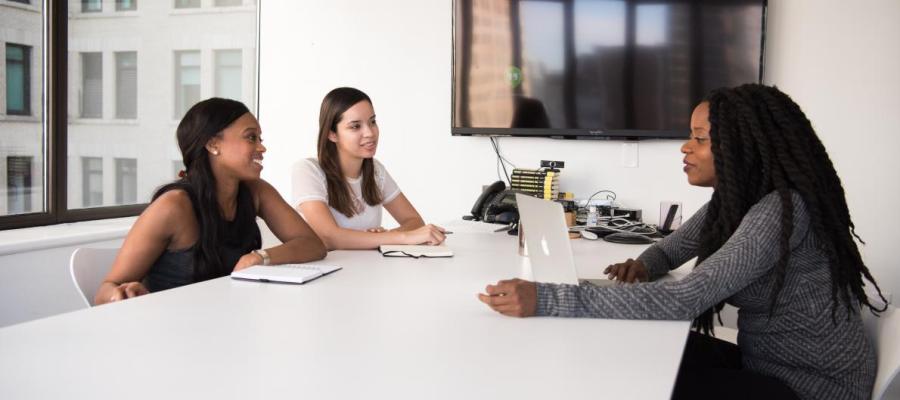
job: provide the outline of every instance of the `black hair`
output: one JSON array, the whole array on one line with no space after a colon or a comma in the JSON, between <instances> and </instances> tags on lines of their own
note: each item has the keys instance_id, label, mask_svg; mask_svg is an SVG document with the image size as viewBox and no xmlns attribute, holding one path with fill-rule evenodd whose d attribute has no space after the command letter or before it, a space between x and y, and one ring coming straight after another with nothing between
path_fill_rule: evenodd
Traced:
<instances>
[{"instance_id":1,"label":"black hair","mask_svg":"<svg viewBox=\"0 0 900 400\"><path fill-rule=\"evenodd\" d=\"M196 104L189 109L177 127L177 141L182 154L182 160L186 168L186 173L178 180L160 187L153 196L154 200L169 190L180 189L187 193L191 201L194 213L198 223L198 238L193 248L194 281L201 281L227 275L233 269L234 265L225 265L221 256L221 246L225 239L225 231L226 223L217 200L217 184L212 171L206 146L210 140L221 135L223 130L242 116L250 112L244 104L234 100L219 98L210 98ZM258 249L261 245L261 238L256 222L255 208L250 190L244 183L239 183L237 198L237 209L234 222L242 232L248 227L253 230L253 237L247 247Z\"/></svg>"},{"instance_id":2,"label":"black hair","mask_svg":"<svg viewBox=\"0 0 900 400\"><path fill-rule=\"evenodd\" d=\"M854 239L864 243L857 234L849 213L842 184L825 149L802 110L790 97L776 88L757 84L746 84L733 88L718 89L708 96L711 146L717 181L714 192L708 206L698 249L698 264L718 250L733 234L750 208L769 193L777 192L782 206L781 229L778 250L780 254L773 269L775 281L769 304L770 316L774 311L777 297L782 288L790 255L789 241L794 229L792 192L800 195L808 211L812 233L825 244L820 248L826 253L830 270L833 320L839 304L843 304L851 314L855 312L852 298L876 313L883 311L870 303L864 291L864 278L872 283L883 302L881 291L861 257ZM713 316L719 312L725 303L720 303L704 312L694 320L693 328L708 334L713 328Z\"/></svg>"},{"instance_id":3,"label":"black hair","mask_svg":"<svg viewBox=\"0 0 900 400\"><path fill-rule=\"evenodd\" d=\"M344 112L359 102L366 101L371 105L372 101L365 93L358 89L349 87L339 87L329 92L324 98L321 105L319 117L319 131L317 147L318 151L318 162L325 174L329 206L340 212L349 218L358 213L355 206L350 187L344 177L345 175L340 166L337 147L335 143L329 140L329 132L337 132L337 124L342 120ZM361 178L361 190L364 201L371 206L382 203L381 193L376 183L374 162L372 158L363 159Z\"/></svg>"}]
</instances>

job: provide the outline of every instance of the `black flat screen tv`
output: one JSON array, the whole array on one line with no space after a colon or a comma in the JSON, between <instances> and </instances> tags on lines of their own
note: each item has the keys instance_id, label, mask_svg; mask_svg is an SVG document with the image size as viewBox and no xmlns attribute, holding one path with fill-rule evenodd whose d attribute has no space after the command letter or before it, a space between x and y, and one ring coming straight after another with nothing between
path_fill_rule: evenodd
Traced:
<instances>
[{"instance_id":1,"label":"black flat screen tv","mask_svg":"<svg viewBox=\"0 0 900 400\"><path fill-rule=\"evenodd\" d=\"M714 88L762 81L766 0L453 0L452 134L554 137L572 139L644 139L659 138L682 139L688 136L690 115L694 106Z\"/></svg>"}]
</instances>

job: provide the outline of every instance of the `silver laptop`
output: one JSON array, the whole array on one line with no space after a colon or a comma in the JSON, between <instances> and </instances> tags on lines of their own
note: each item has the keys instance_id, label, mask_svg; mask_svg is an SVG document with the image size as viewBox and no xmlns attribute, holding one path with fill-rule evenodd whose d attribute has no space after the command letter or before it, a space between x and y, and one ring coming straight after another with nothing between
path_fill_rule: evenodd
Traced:
<instances>
[{"instance_id":1,"label":"silver laptop","mask_svg":"<svg viewBox=\"0 0 900 400\"><path fill-rule=\"evenodd\" d=\"M520 221L520 229L523 229L525 242L534 280L538 282L576 284L586 281L595 285L604 287L615 283L607 279L578 279L574 258L562 205L556 202L541 199L521 194L516 194L516 198Z\"/></svg>"}]
</instances>

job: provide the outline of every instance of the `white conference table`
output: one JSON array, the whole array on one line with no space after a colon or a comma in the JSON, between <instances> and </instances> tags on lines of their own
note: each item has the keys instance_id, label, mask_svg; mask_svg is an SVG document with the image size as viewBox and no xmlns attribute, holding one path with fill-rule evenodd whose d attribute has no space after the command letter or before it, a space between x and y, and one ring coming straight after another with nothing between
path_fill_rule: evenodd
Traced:
<instances>
[{"instance_id":1,"label":"white conference table","mask_svg":"<svg viewBox=\"0 0 900 400\"><path fill-rule=\"evenodd\" d=\"M667 399L670 395L689 328L689 321L642 321L548 318L511 318L495 313L477 300L476 295L487 284L521 275L524 262L517 254L516 239L503 233L454 233L446 243L456 252L454 258L432 259L386 258L373 251L334 251L322 263L340 265L343 270L303 285L269 284L222 278L120 302L43 319L0 329L0 399L38 398L271 398L354 399L359 398L500 399ZM643 247L573 240L580 277L601 277L606 264L638 255Z\"/></svg>"}]
</instances>

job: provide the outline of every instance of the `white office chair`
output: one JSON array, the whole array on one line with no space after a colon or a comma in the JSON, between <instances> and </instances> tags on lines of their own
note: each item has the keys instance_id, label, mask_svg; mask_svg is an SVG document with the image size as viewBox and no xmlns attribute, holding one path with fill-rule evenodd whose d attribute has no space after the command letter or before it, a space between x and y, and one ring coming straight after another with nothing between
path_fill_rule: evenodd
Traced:
<instances>
[{"instance_id":1,"label":"white office chair","mask_svg":"<svg viewBox=\"0 0 900 400\"><path fill-rule=\"evenodd\" d=\"M78 248L73 253L70 259L70 273L74 284L88 308L94 305L93 299L96 292L108 271L109 271L118 252L118 248Z\"/></svg>"},{"instance_id":2,"label":"white office chair","mask_svg":"<svg viewBox=\"0 0 900 400\"><path fill-rule=\"evenodd\" d=\"M877 317L873 315L866 309L862 309L862 317L867 335L874 344L878 355L878 369L872 395L872 400L900 399L900 384L892 384L900 371L900 315L895 307L888 305L888 309ZM881 304L880 300L872 304Z\"/></svg>"}]
</instances>

